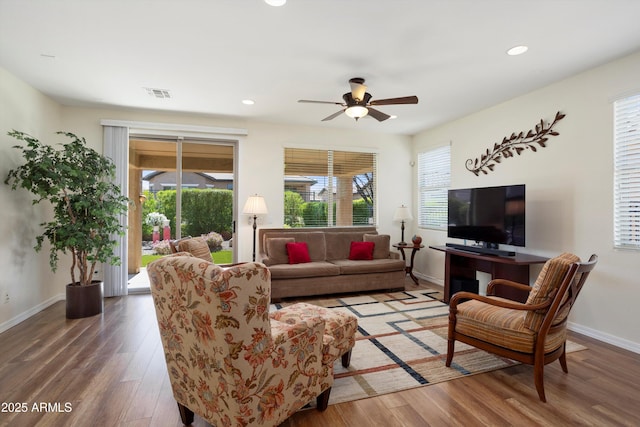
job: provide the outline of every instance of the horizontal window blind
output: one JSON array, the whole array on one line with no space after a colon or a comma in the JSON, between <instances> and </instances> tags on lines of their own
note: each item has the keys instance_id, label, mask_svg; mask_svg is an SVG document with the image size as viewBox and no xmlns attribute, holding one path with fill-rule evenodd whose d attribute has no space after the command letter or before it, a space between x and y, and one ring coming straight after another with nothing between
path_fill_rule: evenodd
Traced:
<instances>
[{"instance_id":1,"label":"horizontal window blind","mask_svg":"<svg viewBox=\"0 0 640 427\"><path fill-rule=\"evenodd\" d=\"M614 109L614 247L619 248L640 250L640 94L614 102Z\"/></svg>"},{"instance_id":2,"label":"horizontal window blind","mask_svg":"<svg viewBox=\"0 0 640 427\"><path fill-rule=\"evenodd\" d=\"M447 221L447 196L451 181L450 168L450 146L448 145L424 152L418 154L418 177L419 197L418 218L419 226L427 228L442 228L446 227Z\"/></svg>"},{"instance_id":3,"label":"horizontal window blind","mask_svg":"<svg viewBox=\"0 0 640 427\"><path fill-rule=\"evenodd\" d=\"M375 153L291 148L285 148L285 163L284 167L285 181L285 224L294 227L313 227L367 225L375 224L375 207L377 155Z\"/></svg>"}]
</instances>

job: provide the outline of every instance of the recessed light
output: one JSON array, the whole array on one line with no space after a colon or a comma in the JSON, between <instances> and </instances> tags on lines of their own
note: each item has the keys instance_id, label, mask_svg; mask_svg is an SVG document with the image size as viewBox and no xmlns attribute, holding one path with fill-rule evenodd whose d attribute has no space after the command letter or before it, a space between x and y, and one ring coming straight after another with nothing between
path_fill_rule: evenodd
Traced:
<instances>
[{"instance_id":1,"label":"recessed light","mask_svg":"<svg viewBox=\"0 0 640 427\"><path fill-rule=\"evenodd\" d=\"M389 119L395 119L399 116L396 115L390 115Z\"/></svg>"},{"instance_id":2,"label":"recessed light","mask_svg":"<svg viewBox=\"0 0 640 427\"><path fill-rule=\"evenodd\" d=\"M265 4L266 3L271 6L277 7L282 6L286 3L286 0L265 0Z\"/></svg>"},{"instance_id":3,"label":"recessed light","mask_svg":"<svg viewBox=\"0 0 640 427\"><path fill-rule=\"evenodd\" d=\"M255 103L255 101L250 99L244 99L246 100L242 100L242 103L246 105L254 105Z\"/></svg>"},{"instance_id":4,"label":"recessed light","mask_svg":"<svg viewBox=\"0 0 640 427\"><path fill-rule=\"evenodd\" d=\"M510 48L507 52L507 54L511 56L515 56L523 54L528 51L528 47L524 45L520 45Z\"/></svg>"}]
</instances>

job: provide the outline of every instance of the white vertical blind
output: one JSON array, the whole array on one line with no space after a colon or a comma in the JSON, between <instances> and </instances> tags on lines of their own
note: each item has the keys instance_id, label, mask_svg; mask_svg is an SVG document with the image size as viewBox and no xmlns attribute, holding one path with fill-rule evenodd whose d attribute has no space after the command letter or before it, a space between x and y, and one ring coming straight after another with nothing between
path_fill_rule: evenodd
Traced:
<instances>
[{"instance_id":1,"label":"white vertical blind","mask_svg":"<svg viewBox=\"0 0 640 427\"><path fill-rule=\"evenodd\" d=\"M640 250L640 94L623 99L614 102L614 247L619 248Z\"/></svg>"},{"instance_id":2,"label":"white vertical blind","mask_svg":"<svg viewBox=\"0 0 640 427\"><path fill-rule=\"evenodd\" d=\"M418 154L418 182L419 192L418 215L418 223L420 227L429 228L444 228L447 224L447 196L451 181L450 175L450 146L446 145L429 151Z\"/></svg>"},{"instance_id":3,"label":"white vertical blind","mask_svg":"<svg viewBox=\"0 0 640 427\"><path fill-rule=\"evenodd\" d=\"M103 152L105 156L113 160L116 165L128 165L129 128L125 127L109 126L104 126ZM128 276L127 269L122 266L103 264L104 276L104 297L128 295ZM125 226L125 232L124 236L112 235L112 239L119 242L114 251L125 267L127 260L127 230L128 220L125 214L120 219L120 224ZM124 196L128 196L128 167L117 168L114 183L120 186L121 191Z\"/></svg>"}]
</instances>

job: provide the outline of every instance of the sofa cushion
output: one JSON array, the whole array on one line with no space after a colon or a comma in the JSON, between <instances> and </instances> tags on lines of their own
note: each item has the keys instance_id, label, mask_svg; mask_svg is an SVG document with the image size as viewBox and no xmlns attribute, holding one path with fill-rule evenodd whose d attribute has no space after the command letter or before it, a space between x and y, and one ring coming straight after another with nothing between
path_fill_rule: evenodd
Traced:
<instances>
[{"instance_id":1,"label":"sofa cushion","mask_svg":"<svg viewBox=\"0 0 640 427\"><path fill-rule=\"evenodd\" d=\"M353 241L363 241L364 231L351 231L347 232L325 232L326 242L326 260L344 260L348 259L350 251L350 243Z\"/></svg>"},{"instance_id":2,"label":"sofa cushion","mask_svg":"<svg viewBox=\"0 0 640 427\"><path fill-rule=\"evenodd\" d=\"M347 259L343 260L333 260L330 262L339 267L340 273L345 275L352 274L382 273L386 272L401 271L405 270L405 261L397 259L384 259L368 261L350 260Z\"/></svg>"},{"instance_id":3,"label":"sofa cushion","mask_svg":"<svg viewBox=\"0 0 640 427\"><path fill-rule=\"evenodd\" d=\"M375 245L374 242L353 241L350 243L350 247L349 260L373 260L374 248Z\"/></svg>"},{"instance_id":4,"label":"sofa cushion","mask_svg":"<svg viewBox=\"0 0 640 427\"><path fill-rule=\"evenodd\" d=\"M340 275L340 267L334 264L323 261L321 262L314 262L289 265L291 264L281 264L270 266L269 269L272 279L300 278L313 277L336 276Z\"/></svg>"},{"instance_id":5,"label":"sofa cushion","mask_svg":"<svg viewBox=\"0 0 640 427\"><path fill-rule=\"evenodd\" d=\"M286 242L286 247L288 255L289 264L310 263L311 259L309 255L308 246L306 242Z\"/></svg>"},{"instance_id":6,"label":"sofa cushion","mask_svg":"<svg viewBox=\"0 0 640 427\"><path fill-rule=\"evenodd\" d=\"M289 258L286 246L287 243L291 243L295 241L294 237L286 238L270 238L266 240L266 253L269 258L269 265L278 264L286 264L289 262Z\"/></svg>"},{"instance_id":7,"label":"sofa cushion","mask_svg":"<svg viewBox=\"0 0 640 427\"><path fill-rule=\"evenodd\" d=\"M366 242L374 242L375 244L373 255L373 259L385 259L389 258L390 254L390 235L364 234L362 239Z\"/></svg>"},{"instance_id":8,"label":"sofa cushion","mask_svg":"<svg viewBox=\"0 0 640 427\"><path fill-rule=\"evenodd\" d=\"M296 242L306 242L308 246L309 254L312 261L325 261L326 254L325 233L320 231L298 232L293 233L285 231L274 231L276 232L265 233L263 237L263 247L266 247L266 241L271 238L294 238Z\"/></svg>"}]
</instances>

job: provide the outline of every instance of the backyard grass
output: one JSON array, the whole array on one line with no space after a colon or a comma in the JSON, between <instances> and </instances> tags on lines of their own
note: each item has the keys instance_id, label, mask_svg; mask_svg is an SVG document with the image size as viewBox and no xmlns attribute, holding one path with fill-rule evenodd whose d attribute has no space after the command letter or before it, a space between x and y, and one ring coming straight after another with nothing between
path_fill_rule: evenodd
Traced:
<instances>
[{"instance_id":1,"label":"backyard grass","mask_svg":"<svg viewBox=\"0 0 640 427\"><path fill-rule=\"evenodd\" d=\"M232 251L228 250L224 250L222 251L212 252L213 261L217 264L227 264L232 262ZM146 267L148 263L154 260L162 257L164 255L142 255L142 267Z\"/></svg>"}]
</instances>

